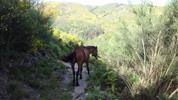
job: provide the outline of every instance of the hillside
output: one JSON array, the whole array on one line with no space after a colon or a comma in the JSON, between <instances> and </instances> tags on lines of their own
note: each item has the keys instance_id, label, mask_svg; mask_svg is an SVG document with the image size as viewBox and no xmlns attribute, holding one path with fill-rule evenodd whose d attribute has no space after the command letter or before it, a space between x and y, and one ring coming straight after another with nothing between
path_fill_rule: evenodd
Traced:
<instances>
[{"instance_id":1,"label":"hillside","mask_svg":"<svg viewBox=\"0 0 178 100\"><path fill-rule=\"evenodd\" d=\"M139 31L138 28L138 24L137 26L138 20L137 16L134 12L134 10L141 10L141 5L130 5L118 4L114 3L101 6L86 6L78 4L70 3L60 3L57 7L60 12L58 16L54 21L54 22L53 26L62 31L70 33L77 36L87 45L93 44L99 46L100 52L101 53L107 52L108 53L103 55L109 55L112 53L116 53L117 51L117 55L125 55L125 50L122 48L127 46L125 41L134 41L134 39L138 37L137 36L136 32L134 35L133 31ZM160 20L158 20L164 11L164 8L156 6L152 8L152 11L149 16L151 16L151 21L155 22L157 22L153 24L158 24ZM102 46L105 45L109 46L109 49L105 47ZM146 6L145 8L142 9L146 9ZM127 40L130 39L132 40Z\"/></svg>"},{"instance_id":2,"label":"hillside","mask_svg":"<svg viewBox=\"0 0 178 100\"><path fill-rule=\"evenodd\" d=\"M76 4L68 3L70 4L64 4L60 3L59 9L60 13L58 17L55 20L54 26L59 29L63 31L68 32L74 34L78 36L82 39L89 40L87 39L92 39L102 34L107 33L118 33L123 25L124 24L129 25L127 26L131 27L136 23L135 20L135 14L133 13L133 9L137 8L137 6L132 6L121 4L109 4L101 6L87 6ZM160 13L155 13L156 15L154 16L160 15L162 11L163 10L159 10ZM155 7L155 11L156 10L161 8Z\"/></svg>"},{"instance_id":3,"label":"hillside","mask_svg":"<svg viewBox=\"0 0 178 100\"><path fill-rule=\"evenodd\" d=\"M128 6L124 5L114 4L110 4L108 5L95 7L91 6L85 6L77 4L61 4L61 6L59 6L59 8L61 12L59 16L55 21L55 22L54 26L64 31L71 33L76 34L83 39L90 39L95 37L101 34L106 33L113 33L117 31L120 25L121 21L128 21L128 19L130 23L133 23L133 18L131 17L135 16L131 13L131 9ZM94 37L91 36L94 35ZM129 17L128 15L129 13Z\"/></svg>"}]
</instances>

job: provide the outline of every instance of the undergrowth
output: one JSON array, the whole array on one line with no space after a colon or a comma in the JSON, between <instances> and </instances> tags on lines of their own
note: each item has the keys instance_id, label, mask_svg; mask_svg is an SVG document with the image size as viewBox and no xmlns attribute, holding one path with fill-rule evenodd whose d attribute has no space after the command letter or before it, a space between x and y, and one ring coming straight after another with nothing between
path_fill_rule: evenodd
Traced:
<instances>
[{"instance_id":1,"label":"undergrowth","mask_svg":"<svg viewBox=\"0 0 178 100\"><path fill-rule=\"evenodd\" d=\"M102 60L98 60L94 61L94 59L90 65L92 72L91 77L89 77L88 84L89 84L87 89L88 97L87 95L88 100L102 100L106 99L111 100L119 100L130 99L132 98L127 87L126 83L123 78L122 76L118 75L115 71L110 68L112 66L109 66L101 61Z\"/></svg>"}]
</instances>

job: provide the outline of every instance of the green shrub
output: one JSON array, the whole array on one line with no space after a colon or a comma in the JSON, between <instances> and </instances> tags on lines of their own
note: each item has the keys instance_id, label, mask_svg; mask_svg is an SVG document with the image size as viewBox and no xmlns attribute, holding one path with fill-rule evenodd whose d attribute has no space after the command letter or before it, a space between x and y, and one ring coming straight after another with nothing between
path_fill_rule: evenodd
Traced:
<instances>
[{"instance_id":1,"label":"green shrub","mask_svg":"<svg viewBox=\"0 0 178 100\"><path fill-rule=\"evenodd\" d=\"M88 96L87 96L89 100L95 99L100 100L108 98L109 99L117 99L121 100L125 98L126 100L126 97L130 99L132 97L128 96L131 94L129 93L123 92L124 89L127 88L125 83L121 76L120 76L113 70L111 66L107 65L100 60L98 61L92 61L92 68L91 68L93 72L92 73L90 78L89 79L89 87L87 89Z\"/></svg>"},{"instance_id":2,"label":"green shrub","mask_svg":"<svg viewBox=\"0 0 178 100\"><path fill-rule=\"evenodd\" d=\"M48 16L43 16L43 12L42 12L34 7L33 3L35 2L31 0L1 0L0 3L0 12L2 12L0 15L0 32L1 30L0 37L1 37L0 42L0 57L4 64L0 66L6 66L6 61L7 63L12 56L15 56L13 57L18 58L17 55L21 55L25 53L34 52L38 51L40 49L45 47L52 37L51 38L52 33L49 22L49 20Z\"/></svg>"}]
</instances>

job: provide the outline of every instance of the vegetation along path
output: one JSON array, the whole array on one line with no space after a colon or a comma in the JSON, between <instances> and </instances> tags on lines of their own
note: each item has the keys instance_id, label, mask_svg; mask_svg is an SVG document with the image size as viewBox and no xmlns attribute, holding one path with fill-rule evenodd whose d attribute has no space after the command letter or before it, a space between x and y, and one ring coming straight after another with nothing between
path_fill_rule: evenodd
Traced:
<instances>
[{"instance_id":1,"label":"vegetation along path","mask_svg":"<svg viewBox=\"0 0 178 100\"><path fill-rule=\"evenodd\" d=\"M87 87L87 81L86 81L88 77L88 75L85 67L84 67L82 72L83 78L84 79L80 79L79 82L79 86L75 86L73 92L71 93L73 98L72 100L86 100L86 95L85 90ZM62 86L65 88L67 88L66 86L70 85L68 84L71 83L72 79L72 70L70 64L60 61L61 62L65 65L66 71L63 77L62 85L63 84ZM76 72L78 67L76 63L75 65L75 70Z\"/></svg>"}]
</instances>

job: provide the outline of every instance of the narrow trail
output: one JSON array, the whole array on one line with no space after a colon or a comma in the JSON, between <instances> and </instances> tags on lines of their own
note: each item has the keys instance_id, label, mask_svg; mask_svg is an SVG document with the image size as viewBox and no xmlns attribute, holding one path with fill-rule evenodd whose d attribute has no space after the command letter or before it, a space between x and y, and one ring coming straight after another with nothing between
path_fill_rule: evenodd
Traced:
<instances>
[{"instance_id":1,"label":"narrow trail","mask_svg":"<svg viewBox=\"0 0 178 100\"><path fill-rule=\"evenodd\" d=\"M79 86L75 86L73 92L71 92L72 98L72 100L86 100L86 95L85 90L87 87L87 81L88 75L85 67L83 67L82 76L83 76L82 78L84 79L79 79ZM66 86L71 83L73 78L72 74L72 70L70 64L60 61L62 63L65 65L66 71L63 77L62 84L64 85L61 85L65 88L67 88ZM78 67L76 63L75 65L75 70L76 72Z\"/></svg>"}]
</instances>

